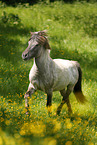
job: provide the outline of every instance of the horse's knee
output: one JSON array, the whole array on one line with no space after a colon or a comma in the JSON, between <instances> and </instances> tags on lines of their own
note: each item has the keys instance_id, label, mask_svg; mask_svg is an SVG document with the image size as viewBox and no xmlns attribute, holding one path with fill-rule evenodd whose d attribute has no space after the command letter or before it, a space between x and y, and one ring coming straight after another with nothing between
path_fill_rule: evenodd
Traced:
<instances>
[{"instance_id":1,"label":"horse's knee","mask_svg":"<svg viewBox=\"0 0 97 145\"><path fill-rule=\"evenodd\" d=\"M24 99L26 99L30 97L30 93L31 92L27 91L24 96Z\"/></svg>"},{"instance_id":2,"label":"horse's knee","mask_svg":"<svg viewBox=\"0 0 97 145\"><path fill-rule=\"evenodd\" d=\"M33 88L28 88L28 90L25 94L24 97L25 99L31 97L31 93L32 95L35 91L35 89Z\"/></svg>"}]
</instances>

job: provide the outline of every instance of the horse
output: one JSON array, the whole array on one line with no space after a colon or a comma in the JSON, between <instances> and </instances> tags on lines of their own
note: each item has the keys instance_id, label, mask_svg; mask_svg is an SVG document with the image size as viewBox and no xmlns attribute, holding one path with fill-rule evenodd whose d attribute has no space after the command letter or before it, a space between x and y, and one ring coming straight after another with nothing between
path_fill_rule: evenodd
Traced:
<instances>
[{"instance_id":1,"label":"horse","mask_svg":"<svg viewBox=\"0 0 97 145\"><path fill-rule=\"evenodd\" d=\"M81 103L85 103L86 99L82 91L82 83L81 85L82 79L82 73L81 69L80 64L76 61L61 59L52 59L50 56L50 52L51 48L48 41L47 34L45 31L39 31L37 32L31 32L31 36L28 42L28 46L22 54L22 59L26 61L30 59L34 58L34 62L29 74L29 79L30 83L29 84L28 89L24 96L25 100L26 115L27 114L29 114L29 99L34 92L38 90L40 90L46 93L47 95L47 102L46 106L49 107L52 105L52 96L54 91L60 91L60 92L63 97L63 98L60 105L58 107L56 113L59 115L64 104L66 103L68 108L68 112L71 113L72 113L71 105L69 100L69 96L71 93L72 92L74 93L77 100Z\"/></svg>"}]
</instances>

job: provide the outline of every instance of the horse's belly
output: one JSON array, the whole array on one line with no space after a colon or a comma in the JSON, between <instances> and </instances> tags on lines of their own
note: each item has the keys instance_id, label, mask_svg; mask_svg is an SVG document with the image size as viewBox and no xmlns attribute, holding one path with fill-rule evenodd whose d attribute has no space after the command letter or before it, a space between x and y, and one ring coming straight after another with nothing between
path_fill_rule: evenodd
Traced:
<instances>
[{"instance_id":1,"label":"horse's belly","mask_svg":"<svg viewBox=\"0 0 97 145\"><path fill-rule=\"evenodd\" d=\"M53 91L58 91L62 90L66 88L66 86L57 85L57 86L53 88Z\"/></svg>"},{"instance_id":2,"label":"horse's belly","mask_svg":"<svg viewBox=\"0 0 97 145\"><path fill-rule=\"evenodd\" d=\"M57 80L58 81L54 84L53 88L53 91L59 91L64 89L68 86L69 82L69 79L65 80L67 79L63 80L65 79L64 78Z\"/></svg>"},{"instance_id":3,"label":"horse's belly","mask_svg":"<svg viewBox=\"0 0 97 145\"><path fill-rule=\"evenodd\" d=\"M77 75L75 76L71 73L68 72L68 73L63 72L65 73L61 72L60 75L60 77L56 77L55 81L54 79L53 91L59 91L65 89L69 84L73 86L74 85L76 84L78 77Z\"/></svg>"}]
</instances>

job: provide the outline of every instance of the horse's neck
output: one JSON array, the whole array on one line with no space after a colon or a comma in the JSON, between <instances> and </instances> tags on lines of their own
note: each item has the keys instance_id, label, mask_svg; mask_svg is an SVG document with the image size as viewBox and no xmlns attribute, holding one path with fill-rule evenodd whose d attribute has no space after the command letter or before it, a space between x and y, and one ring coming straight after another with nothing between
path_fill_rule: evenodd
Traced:
<instances>
[{"instance_id":1,"label":"horse's neck","mask_svg":"<svg viewBox=\"0 0 97 145\"><path fill-rule=\"evenodd\" d=\"M51 71L48 69L50 69L50 65L52 61L51 57L49 55L49 50L44 50L41 55L37 58L35 58L35 63L37 67L39 72L43 74L47 72L47 71Z\"/></svg>"}]
</instances>

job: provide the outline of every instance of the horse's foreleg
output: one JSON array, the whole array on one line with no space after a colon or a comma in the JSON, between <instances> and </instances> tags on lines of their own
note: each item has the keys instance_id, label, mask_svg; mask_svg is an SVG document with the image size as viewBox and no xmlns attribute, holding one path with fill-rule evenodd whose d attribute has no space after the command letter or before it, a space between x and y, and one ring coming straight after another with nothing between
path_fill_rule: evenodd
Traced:
<instances>
[{"instance_id":1,"label":"horse's foreleg","mask_svg":"<svg viewBox=\"0 0 97 145\"><path fill-rule=\"evenodd\" d=\"M52 92L48 93L47 94L47 102L46 106L48 107L48 113L51 113L51 109L52 101Z\"/></svg>"},{"instance_id":2,"label":"horse's foreleg","mask_svg":"<svg viewBox=\"0 0 97 145\"><path fill-rule=\"evenodd\" d=\"M29 114L29 103L30 93L31 92L27 91L24 96L25 102L26 114Z\"/></svg>"},{"instance_id":3,"label":"horse's foreleg","mask_svg":"<svg viewBox=\"0 0 97 145\"><path fill-rule=\"evenodd\" d=\"M26 114L30 114L29 109L29 98L31 97L31 93L32 95L35 91L35 90L32 84L30 84L27 91L24 96L25 102Z\"/></svg>"}]
</instances>

